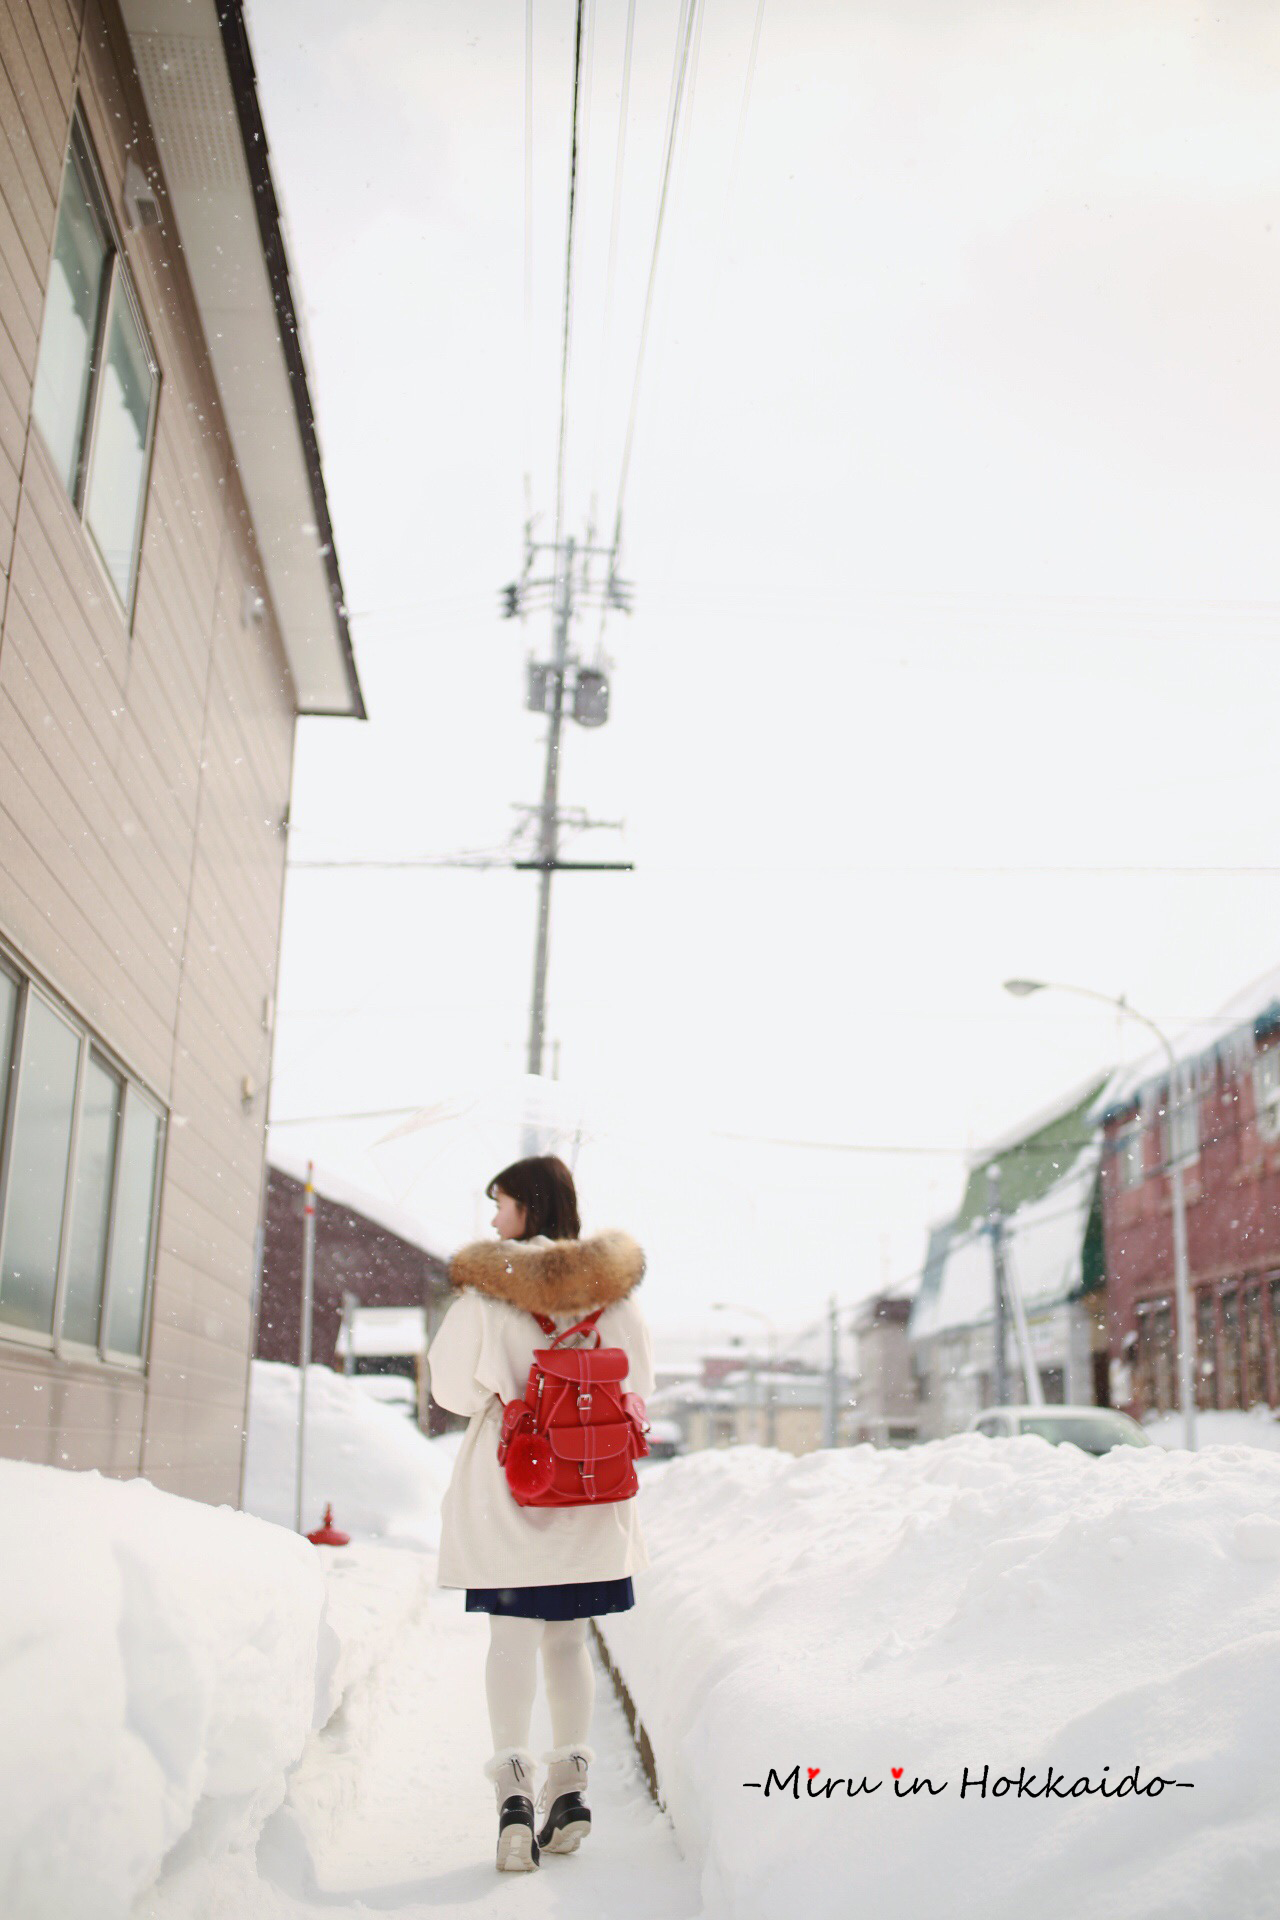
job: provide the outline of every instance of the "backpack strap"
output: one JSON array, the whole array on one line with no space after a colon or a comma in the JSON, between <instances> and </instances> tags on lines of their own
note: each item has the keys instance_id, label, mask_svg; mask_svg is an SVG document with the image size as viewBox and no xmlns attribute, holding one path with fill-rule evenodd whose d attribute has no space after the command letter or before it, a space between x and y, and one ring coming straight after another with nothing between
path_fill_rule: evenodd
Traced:
<instances>
[{"instance_id":1,"label":"backpack strap","mask_svg":"<svg viewBox=\"0 0 1280 1920\"><path fill-rule=\"evenodd\" d=\"M557 1333L554 1322L551 1318L531 1309L544 1333L551 1338L552 1347L558 1346L561 1341L576 1333L595 1331L596 1323L604 1309L601 1307L594 1310L580 1322ZM600 1337L597 1331L595 1345L599 1347Z\"/></svg>"}]
</instances>

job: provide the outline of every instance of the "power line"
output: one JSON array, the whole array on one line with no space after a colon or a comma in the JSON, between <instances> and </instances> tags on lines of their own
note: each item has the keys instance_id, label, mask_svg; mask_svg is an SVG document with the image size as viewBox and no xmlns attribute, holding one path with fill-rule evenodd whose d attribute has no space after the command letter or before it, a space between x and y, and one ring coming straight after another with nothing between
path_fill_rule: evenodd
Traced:
<instances>
[{"instance_id":1,"label":"power line","mask_svg":"<svg viewBox=\"0 0 1280 1920\"><path fill-rule=\"evenodd\" d=\"M806 863L726 863L710 861L667 865L646 863L646 872L652 875L674 875L713 872L725 876L734 873L749 875L770 872L846 873L897 878L905 875L998 878L1072 877L1081 878L1280 878L1280 866L1162 866L1158 865L1056 866L1051 865L995 866L927 864L890 867L840 862ZM374 869L405 869L473 865L501 865L505 862L483 856L455 855L426 855L394 860L358 857L347 859L290 859L289 868Z\"/></svg>"},{"instance_id":2,"label":"power line","mask_svg":"<svg viewBox=\"0 0 1280 1920\"><path fill-rule=\"evenodd\" d=\"M652 312L663 230L668 203L673 162L694 26L698 13L698 0L685 0L682 43L678 36L671 105L653 245L620 472L612 541L614 556L619 552L627 486L633 449L643 371Z\"/></svg>"},{"instance_id":3,"label":"power line","mask_svg":"<svg viewBox=\"0 0 1280 1920\"><path fill-rule=\"evenodd\" d=\"M622 186L629 107L636 6L636 0L628 0L621 80L613 191L607 261L599 394L597 402L595 440L592 468L591 520L595 519L602 424L604 413L604 386L608 376L616 277L617 253L621 212Z\"/></svg>"},{"instance_id":4,"label":"power line","mask_svg":"<svg viewBox=\"0 0 1280 1920\"><path fill-rule=\"evenodd\" d=\"M572 325L572 312L583 56L585 0L577 0L576 17L568 203L560 385L560 416L557 459L556 505L554 545L558 565L563 534L568 391L568 378Z\"/></svg>"},{"instance_id":5,"label":"power line","mask_svg":"<svg viewBox=\"0 0 1280 1920\"><path fill-rule=\"evenodd\" d=\"M526 525L532 522L532 440L533 336L533 16L534 0L526 0L525 34L524 127L524 245L523 278L525 346L524 446L524 494Z\"/></svg>"},{"instance_id":6,"label":"power line","mask_svg":"<svg viewBox=\"0 0 1280 1920\"><path fill-rule=\"evenodd\" d=\"M729 196L731 196L739 165L753 85L766 5L766 0L759 0L757 8L744 88L740 110L730 175Z\"/></svg>"}]
</instances>

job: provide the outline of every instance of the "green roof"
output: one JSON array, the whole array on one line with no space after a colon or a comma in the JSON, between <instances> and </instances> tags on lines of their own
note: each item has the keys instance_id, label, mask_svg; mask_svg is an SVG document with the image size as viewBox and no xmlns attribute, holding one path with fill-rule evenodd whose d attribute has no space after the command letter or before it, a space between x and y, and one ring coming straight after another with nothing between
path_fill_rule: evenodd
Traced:
<instances>
[{"instance_id":1,"label":"green roof","mask_svg":"<svg viewBox=\"0 0 1280 1920\"><path fill-rule=\"evenodd\" d=\"M1007 1143L978 1161L971 1170L954 1228L958 1233L986 1215L988 1207L988 1168L999 1166L1002 1210L1006 1215L1046 1195L1096 1136L1097 1128L1087 1116L1111 1075L1104 1074L1073 1106L1021 1138Z\"/></svg>"}]
</instances>

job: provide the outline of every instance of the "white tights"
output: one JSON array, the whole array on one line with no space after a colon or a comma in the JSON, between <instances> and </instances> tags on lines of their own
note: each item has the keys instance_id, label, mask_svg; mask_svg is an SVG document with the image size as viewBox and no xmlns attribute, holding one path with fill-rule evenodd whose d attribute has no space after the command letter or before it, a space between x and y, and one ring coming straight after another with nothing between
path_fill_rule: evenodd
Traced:
<instances>
[{"instance_id":1,"label":"white tights","mask_svg":"<svg viewBox=\"0 0 1280 1920\"><path fill-rule=\"evenodd\" d=\"M541 1648L545 1689L551 1718L553 1746L564 1746L587 1741L595 1692L594 1672L586 1640L587 1620L551 1621L494 1614L490 1616L490 1645L484 1673L494 1749L528 1747L537 1676L537 1651Z\"/></svg>"}]
</instances>

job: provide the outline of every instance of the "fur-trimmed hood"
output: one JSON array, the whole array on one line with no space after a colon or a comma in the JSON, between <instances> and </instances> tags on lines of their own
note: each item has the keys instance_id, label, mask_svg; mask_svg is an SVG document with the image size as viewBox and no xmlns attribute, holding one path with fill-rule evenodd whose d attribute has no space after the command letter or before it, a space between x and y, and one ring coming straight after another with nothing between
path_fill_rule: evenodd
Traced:
<instances>
[{"instance_id":1,"label":"fur-trimmed hood","mask_svg":"<svg viewBox=\"0 0 1280 1920\"><path fill-rule=\"evenodd\" d=\"M449 1267L450 1284L457 1290L468 1287L521 1308L549 1314L607 1306L625 1298L639 1284L645 1273L645 1255L635 1240L621 1231L607 1231L579 1240L487 1241L470 1244L454 1255Z\"/></svg>"}]
</instances>

